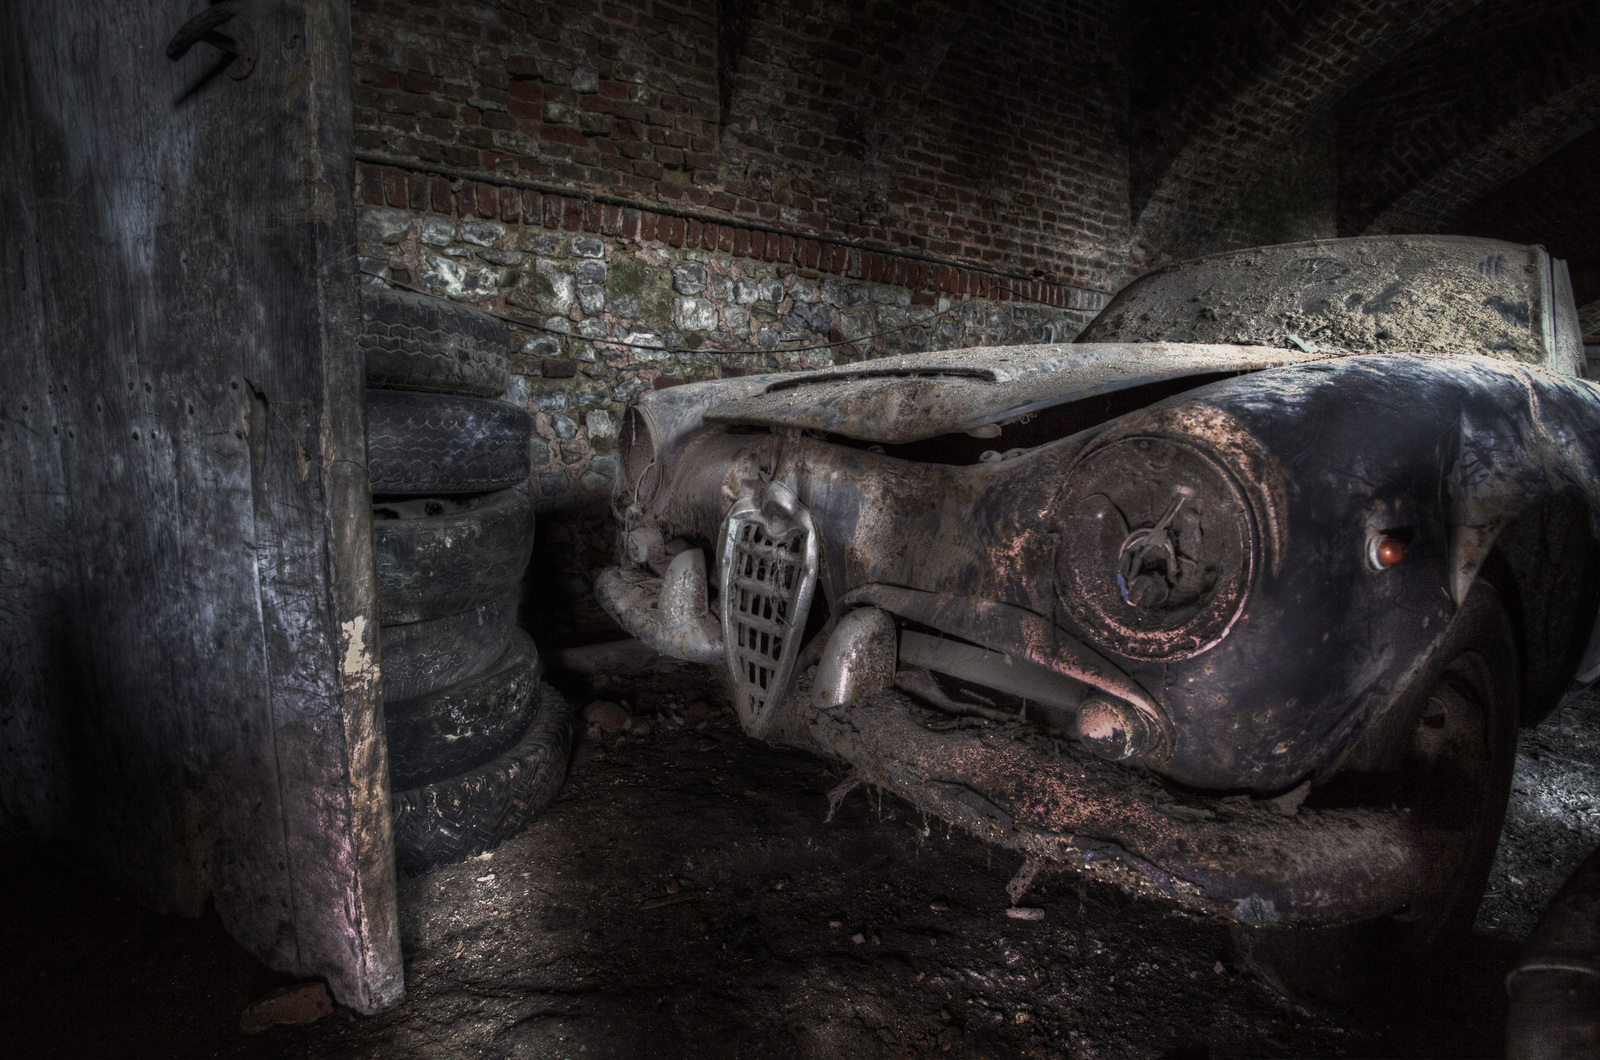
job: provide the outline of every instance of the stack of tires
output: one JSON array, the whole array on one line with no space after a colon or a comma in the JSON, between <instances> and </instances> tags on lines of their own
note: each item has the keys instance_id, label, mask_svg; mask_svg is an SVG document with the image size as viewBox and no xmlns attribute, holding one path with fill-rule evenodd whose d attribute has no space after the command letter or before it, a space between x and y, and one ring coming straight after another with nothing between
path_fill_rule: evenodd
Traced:
<instances>
[{"instance_id":1,"label":"stack of tires","mask_svg":"<svg viewBox=\"0 0 1600 1060\"><path fill-rule=\"evenodd\" d=\"M422 295L370 287L363 290L362 348L367 366L370 476L373 496L382 676L398 865L411 873L474 856L518 832L553 801L565 777L571 736L572 708L546 683L532 638L517 625L518 588L532 550L534 522L528 485L531 420L526 411L496 400L508 386L509 334L500 322L482 311Z\"/></svg>"}]
</instances>

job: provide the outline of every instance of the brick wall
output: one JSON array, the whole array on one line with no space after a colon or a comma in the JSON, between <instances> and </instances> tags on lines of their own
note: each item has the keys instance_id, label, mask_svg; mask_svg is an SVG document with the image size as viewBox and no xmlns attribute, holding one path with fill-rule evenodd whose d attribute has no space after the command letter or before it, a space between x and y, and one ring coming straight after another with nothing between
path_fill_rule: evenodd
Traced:
<instances>
[{"instance_id":1,"label":"brick wall","mask_svg":"<svg viewBox=\"0 0 1600 1060\"><path fill-rule=\"evenodd\" d=\"M435 0L355 0L357 148L390 157L571 185L648 203L665 203L779 225L799 233L849 239L1093 287L1117 286L1127 277L1125 159L1117 4L1109 0L904 3L809 2L789 0L758 10L735 0L714 3L631 0L562 3L441 4Z\"/></svg>"},{"instance_id":2,"label":"brick wall","mask_svg":"<svg viewBox=\"0 0 1600 1060\"><path fill-rule=\"evenodd\" d=\"M615 432L626 402L648 387L739 372L814 367L903 351L1001 342L1068 341L1139 264L1128 257L1123 112L1115 2L808 3L792 0L759 10L745 0L444 4L433 0L355 0L353 21L362 268L372 275L479 305L513 318L520 359L512 395L537 413L536 484L543 510L602 509L615 471Z\"/></svg>"},{"instance_id":3,"label":"brick wall","mask_svg":"<svg viewBox=\"0 0 1600 1060\"><path fill-rule=\"evenodd\" d=\"M540 511L604 510L614 476L617 427L628 402L647 389L732 374L813 368L902 352L976 345L1069 341L1103 304L1104 295L1041 280L1022 280L738 224L723 224L516 187L363 163L358 170L358 237L362 271L368 283L389 282L480 306L506 318L517 348L512 386L506 396L535 413L534 478Z\"/></svg>"}]
</instances>

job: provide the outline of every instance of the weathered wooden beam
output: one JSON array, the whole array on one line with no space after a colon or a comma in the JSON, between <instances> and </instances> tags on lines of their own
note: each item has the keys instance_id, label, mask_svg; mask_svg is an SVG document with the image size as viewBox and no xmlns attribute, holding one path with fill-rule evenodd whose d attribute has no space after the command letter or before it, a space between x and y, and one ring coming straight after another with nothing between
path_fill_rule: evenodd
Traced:
<instances>
[{"instance_id":1,"label":"weathered wooden beam","mask_svg":"<svg viewBox=\"0 0 1600 1060\"><path fill-rule=\"evenodd\" d=\"M230 3L259 41L259 61L247 79L227 77L228 56L202 43L173 63L164 46L192 12L178 0L92 6L29 1L0 8L5 99L0 135L7 283L0 286L0 360L8 383L0 400L0 633L0 800L7 816L74 846L150 903L194 915L212 899L231 933L276 969L326 977L341 1002L370 1013L402 996L380 697L354 264L348 10L339 0Z\"/></svg>"}]
</instances>

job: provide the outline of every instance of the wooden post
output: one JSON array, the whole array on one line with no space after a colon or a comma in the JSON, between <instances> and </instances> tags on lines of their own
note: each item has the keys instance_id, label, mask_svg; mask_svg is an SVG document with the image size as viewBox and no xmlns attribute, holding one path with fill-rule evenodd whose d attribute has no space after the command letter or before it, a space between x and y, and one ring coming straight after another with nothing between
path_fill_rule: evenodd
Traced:
<instances>
[{"instance_id":1,"label":"wooden post","mask_svg":"<svg viewBox=\"0 0 1600 1060\"><path fill-rule=\"evenodd\" d=\"M0 260L0 675L0 807L8 818L73 845L153 905L197 915L211 898L232 934L275 969L327 978L337 999L360 1012L378 1011L402 997L387 776L378 679L375 597L355 264L348 6L339 0L224 0L235 17L216 32L257 41L253 71L203 40L172 62L167 43L197 9L181 0L97 4L23 0L0 7Z\"/></svg>"}]
</instances>

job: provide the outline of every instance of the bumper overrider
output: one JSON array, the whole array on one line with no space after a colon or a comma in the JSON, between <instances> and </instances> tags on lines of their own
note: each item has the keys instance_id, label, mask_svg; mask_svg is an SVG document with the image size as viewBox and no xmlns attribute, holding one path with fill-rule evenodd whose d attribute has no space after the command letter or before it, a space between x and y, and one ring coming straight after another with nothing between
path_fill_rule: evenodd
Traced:
<instances>
[{"instance_id":1,"label":"bumper overrider","mask_svg":"<svg viewBox=\"0 0 1600 1060\"><path fill-rule=\"evenodd\" d=\"M1030 858L1019 880L1043 863L1080 871L1124 888L1248 924L1334 924L1399 913L1446 891L1461 833L1398 808L1312 809L1302 806L1303 788L1279 798L1177 794L1152 773L1115 760L1157 761L1172 730L1160 707L1130 676L1043 617L1004 603L875 584L860 586L835 601L830 625L807 646L801 643L818 577L819 545L815 521L791 489L776 481L756 484L733 504L720 536L714 612L705 557L697 548L672 552L647 533L628 536L629 557L662 573L610 567L595 582L600 604L631 633L667 655L726 666L741 724L751 736L825 753L851 764L856 779L888 789L918 809ZM1054 739L1019 721L959 729L925 703L939 701L927 670L957 674L1045 705L1071 706L1076 712L1076 739ZM900 626L907 624L944 631L959 640L939 640Z\"/></svg>"}]
</instances>

